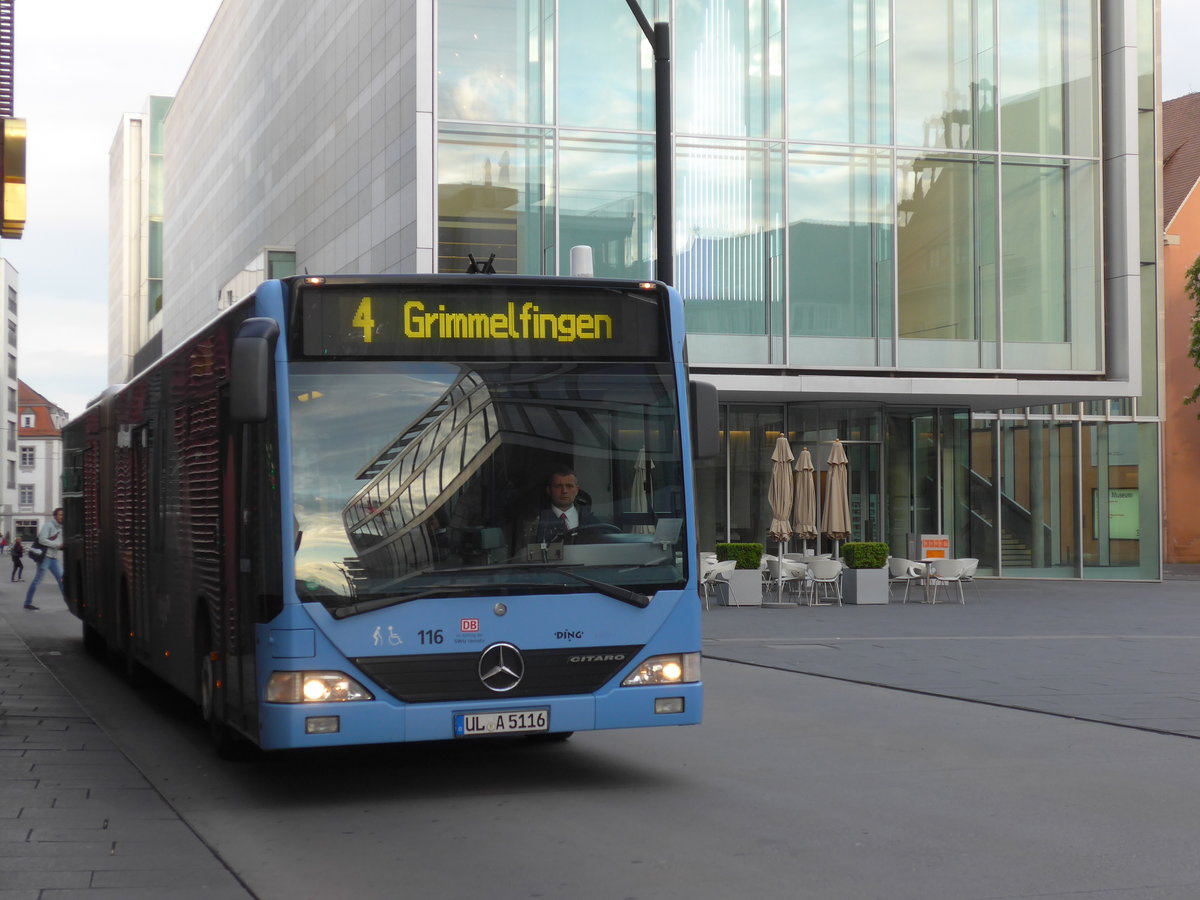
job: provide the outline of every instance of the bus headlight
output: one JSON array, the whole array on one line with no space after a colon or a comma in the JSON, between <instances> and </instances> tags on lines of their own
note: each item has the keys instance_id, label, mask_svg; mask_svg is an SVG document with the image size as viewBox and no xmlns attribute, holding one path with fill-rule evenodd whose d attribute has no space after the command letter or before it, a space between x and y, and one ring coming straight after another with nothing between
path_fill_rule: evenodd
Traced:
<instances>
[{"instance_id":1,"label":"bus headlight","mask_svg":"<svg viewBox=\"0 0 1200 900\"><path fill-rule=\"evenodd\" d=\"M342 672L334 671L276 671L271 674L267 682L266 701L278 703L334 702L366 700L374 700L373 695L359 683Z\"/></svg>"},{"instance_id":2,"label":"bus headlight","mask_svg":"<svg viewBox=\"0 0 1200 900\"><path fill-rule=\"evenodd\" d=\"M622 686L664 685L700 682L700 652L691 653L671 654L657 656L646 659L628 676L622 681Z\"/></svg>"}]
</instances>

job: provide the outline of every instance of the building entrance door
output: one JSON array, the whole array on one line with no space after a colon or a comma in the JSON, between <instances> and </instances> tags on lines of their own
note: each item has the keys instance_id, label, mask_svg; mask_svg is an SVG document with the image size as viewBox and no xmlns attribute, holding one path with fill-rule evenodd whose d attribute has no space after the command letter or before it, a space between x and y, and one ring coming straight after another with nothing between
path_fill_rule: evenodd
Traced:
<instances>
[{"instance_id":1,"label":"building entrance door","mask_svg":"<svg viewBox=\"0 0 1200 900\"><path fill-rule=\"evenodd\" d=\"M849 493L851 517L851 541L883 541L881 502L880 444L875 442L856 442L842 441L849 461Z\"/></svg>"}]
</instances>

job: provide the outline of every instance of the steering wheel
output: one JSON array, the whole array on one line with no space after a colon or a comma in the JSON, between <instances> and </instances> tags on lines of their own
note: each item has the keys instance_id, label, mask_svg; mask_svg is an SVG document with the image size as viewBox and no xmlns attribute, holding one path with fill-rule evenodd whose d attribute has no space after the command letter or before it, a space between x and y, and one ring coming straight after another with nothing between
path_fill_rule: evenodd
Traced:
<instances>
[{"instance_id":1,"label":"steering wheel","mask_svg":"<svg viewBox=\"0 0 1200 900\"><path fill-rule=\"evenodd\" d=\"M604 534L617 534L622 533L622 529L617 526L610 523L602 522L597 522L579 526L571 531L568 536L570 542L587 542L580 540L593 536Z\"/></svg>"}]
</instances>

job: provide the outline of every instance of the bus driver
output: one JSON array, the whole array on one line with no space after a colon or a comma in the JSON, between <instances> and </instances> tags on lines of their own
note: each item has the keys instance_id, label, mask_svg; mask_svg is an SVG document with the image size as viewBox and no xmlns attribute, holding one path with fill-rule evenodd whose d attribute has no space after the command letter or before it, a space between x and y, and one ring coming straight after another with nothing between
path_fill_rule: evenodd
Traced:
<instances>
[{"instance_id":1,"label":"bus driver","mask_svg":"<svg viewBox=\"0 0 1200 900\"><path fill-rule=\"evenodd\" d=\"M569 467L563 465L551 470L545 489L550 501L550 506L541 510L538 517L535 542L546 543L560 541L567 535L580 527L600 523L589 508L577 500L580 488L576 473Z\"/></svg>"}]
</instances>

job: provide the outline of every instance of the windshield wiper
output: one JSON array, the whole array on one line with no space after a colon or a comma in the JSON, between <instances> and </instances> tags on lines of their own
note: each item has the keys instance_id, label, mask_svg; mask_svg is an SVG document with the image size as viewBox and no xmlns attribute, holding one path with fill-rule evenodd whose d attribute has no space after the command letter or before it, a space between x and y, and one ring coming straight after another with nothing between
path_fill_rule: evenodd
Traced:
<instances>
[{"instance_id":1,"label":"windshield wiper","mask_svg":"<svg viewBox=\"0 0 1200 900\"><path fill-rule=\"evenodd\" d=\"M519 571L551 572L555 575L564 575L595 589L599 593L642 610L651 604L647 595L603 581L599 581L558 565L547 563L494 563L490 565L461 565L451 569L426 569L408 576L406 580L424 575L461 575L467 572ZM358 604L339 608L333 613L340 618L394 604L434 596L444 588L471 590L483 593L489 588L546 587L542 584L519 584L485 583L472 586L465 584L452 584L412 594L403 594L400 599L376 600L365 600Z\"/></svg>"},{"instance_id":2,"label":"windshield wiper","mask_svg":"<svg viewBox=\"0 0 1200 900\"><path fill-rule=\"evenodd\" d=\"M570 577L590 586L606 596L639 608L647 608L652 598L644 594L630 589L589 578L568 569L557 567L551 567L549 571Z\"/></svg>"},{"instance_id":3,"label":"windshield wiper","mask_svg":"<svg viewBox=\"0 0 1200 900\"><path fill-rule=\"evenodd\" d=\"M428 598L478 592L481 585L450 584L436 586L413 592L369 599L333 608L330 614L340 619L374 610Z\"/></svg>"}]
</instances>

